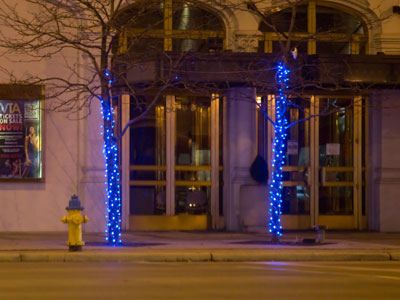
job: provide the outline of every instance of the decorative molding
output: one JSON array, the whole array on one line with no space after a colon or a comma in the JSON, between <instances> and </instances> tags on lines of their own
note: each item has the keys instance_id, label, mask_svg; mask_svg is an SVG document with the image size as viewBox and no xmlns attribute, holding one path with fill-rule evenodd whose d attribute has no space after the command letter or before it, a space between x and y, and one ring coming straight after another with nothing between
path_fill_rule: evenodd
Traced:
<instances>
[{"instance_id":1,"label":"decorative molding","mask_svg":"<svg viewBox=\"0 0 400 300\"><path fill-rule=\"evenodd\" d=\"M234 44L232 48L233 48L235 52L257 52L258 50L258 37L261 33L258 31L237 31L235 34L235 39Z\"/></svg>"},{"instance_id":2,"label":"decorative molding","mask_svg":"<svg viewBox=\"0 0 400 300\"><path fill-rule=\"evenodd\" d=\"M391 37L391 34L385 34L378 37L374 38L373 42L379 44L380 46L380 51L381 51L386 54L400 54L400 39L397 34L393 34Z\"/></svg>"}]
</instances>

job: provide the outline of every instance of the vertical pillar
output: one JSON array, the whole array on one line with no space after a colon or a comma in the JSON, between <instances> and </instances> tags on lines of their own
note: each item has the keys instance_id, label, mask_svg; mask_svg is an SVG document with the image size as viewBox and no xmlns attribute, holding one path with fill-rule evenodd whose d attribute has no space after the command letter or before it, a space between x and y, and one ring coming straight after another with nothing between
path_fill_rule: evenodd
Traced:
<instances>
[{"instance_id":1,"label":"vertical pillar","mask_svg":"<svg viewBox=\"0 0 400 300\"><path fill-rule=\"evenodd\" d=\"M100 111L101 107L100 101L94 101L91 106L90 113L81 127L81 136L85 139L85 143L82 143L82 157L81 161L82 165L82 176L80 182L81 186L80 193L80 198L84 199L85 212L90 216L90 221L85 226L85 232L104 232L107 226L105 215L107 212L107 207L105 204L107 196L105 189L104 164L105 166L104 156L102 152L104 140L101 134L102 130L100 127L103 123Z\"/></svg>"},{"instance_id":2,"label":"vertical pillar","mask_svg":"<svg viewBox=\"0 0 400 300\"><path fill-rule=\"evenodd\" d=\"M242 185L254 183L250 176L249 169L256 155L257 148L256 141L256 126L255 117L256 119L255 89L251 88L234 88L227 93L226 102L226 119L224 137L224 148L223 146L224 155L224 212L227 230L237 231L241 229L240 224L240 212L239 208L240 202L240 189Z\"/></svg>"},{"instance_id":3,"label":"vertical pillar","mask_svg":"<svg viewBox=\"0 0 400 300\"><path fill-rule=\"evenodd\" d=\"M128 129L122 138L121 145L121 170L122 204L122 230L129 230L130 203L130 145L130 130ZM124 128L127 123L130 119L130 98L129 94L123 94L121 97L121 127Z\"/></svg>"},{"instance_id":4,"label":"vertical pillar","mask_svg":"<svg viewBox=\"0 0 400 300\"><path fill-rule=\"evenodd\" d=\"M399 193L400 195L400 156L396 154L400 152L400 133L398 129L400 126L400 109L397 104L400 96L400 92L391 90L376 92L370 97L371 105L371 111L369 145L370 149L369 166L370 178L369 182L371 186L370 195L370 229L378 230L382 232L400 232L400 218L397 216L400 209Z\"/></svg>"}]
</instances>

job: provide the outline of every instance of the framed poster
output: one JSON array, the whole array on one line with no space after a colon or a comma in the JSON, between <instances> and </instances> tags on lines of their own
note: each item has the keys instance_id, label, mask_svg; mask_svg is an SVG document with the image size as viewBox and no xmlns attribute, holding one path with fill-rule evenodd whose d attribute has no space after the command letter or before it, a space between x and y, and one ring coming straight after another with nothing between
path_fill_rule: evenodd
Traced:
<instances>
[{"instance_id":1,"label":"framed poster","mask_svg":"<svg viewBox=\"0 0 400 300\"><path fill-rule=\"evenodd\" d=\"M4 100L0 98L0 180L13 180L24 179L43 180L42 149L42 100Z\"/></svg>"}]
</instances>

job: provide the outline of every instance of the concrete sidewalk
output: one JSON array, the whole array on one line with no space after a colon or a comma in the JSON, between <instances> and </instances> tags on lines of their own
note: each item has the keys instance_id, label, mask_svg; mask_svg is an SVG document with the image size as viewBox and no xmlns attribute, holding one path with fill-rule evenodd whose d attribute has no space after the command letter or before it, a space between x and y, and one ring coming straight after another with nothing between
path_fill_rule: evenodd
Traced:
<instances>
[{"instance_id":1,"label":"concrete sidewalk","mask_svg":"<svg viewBox=\"0 0 400 300\"><path fill-rule=\"evenodd\" d=\"M81 253L69 252L65 243L67 238L67 232L25 233L0 233L0 262L69 261L163 261L167 262L172 261L386 261L391 260L400 261L400 233L386 233L343 231L327 231L326 240L323 244L305 244L303 240L317 237L315 232L297 231L286 232L278 245L270 243L271 237L267 234L234 233L220 232L171 232L129 232L123 233L123 247L113 247L107 246L104 240L104 234L83 234L83 238L86 243Z\"/></svg>"}]
</instances>

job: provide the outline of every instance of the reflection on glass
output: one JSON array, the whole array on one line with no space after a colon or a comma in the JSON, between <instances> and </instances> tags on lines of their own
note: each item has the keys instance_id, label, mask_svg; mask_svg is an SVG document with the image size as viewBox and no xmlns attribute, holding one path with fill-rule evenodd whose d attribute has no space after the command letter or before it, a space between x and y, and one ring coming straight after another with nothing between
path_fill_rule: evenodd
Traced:
<instances>
[{"instance_id":1,"label":"reflection on glass","mask_svg":"<svg viewBox=\"0 0 400 300\"><path fill-rule=\"evenodd\" d=\"M349 171L332 171L328 169L326 169L325 172L325 176L324 180L326 183L333 182L353 182L353 170Z\"/></svg>"},{"instance_id":2,"label":"reflection on glass","mask_svg":"<svg viewBox=\"0 0 400 300\"><path fill-rule=\"evenodd\" d=\"M289 99L290 105L287 110L286 115L289 124L296 124L289 128L287 135L286 148L286 159L285 166L308 166L310 163L309 155L310 135L310 121L302 121L310 117L309 99L295 98L297 99Z\"/></svg>"},{"instance_id":3,"label":"reflection on glass","mask_svg":"<svg viewBox=\"0 0 400 300\"><path fill-rule=\"evenodd\" d=\"M176 30L223 30L223 26L221 21L213 14L204 10L189 4L177 1L173 1L173 29Z\"/></svg>"},{"instance_id":4,"label":"reflection on glass","mask_svg":"<svg viewBox=\"0 0 400 300\"><path fill-rule=\"evenodd\" d=\"M141 215L165 214L165 186L156 183L167 179L165 170L166 162L166 140L165 105L155 105L147 115L133 126L130 130L130 166L131 164L130 180L136 181L140 180L146 182L146 186L131 186L130 191L130 214ZM136 96L131 99L130 118L132 119L141 114L146 103L152 100L152 96Z\"/></svg>"},{"instance_id":5,"label":"reflection on glass","mask_svg":"<svg viewBox=\"0 0 400 300\"><path fill-rule=\"evenodd\" d=\"M319 103L320 104L319 133L319 165L326 167L353 167L353 114L352 99L322 98ZM340 182L353 182L353 172L339 172L326 170L326 182L338 182L339 186L323 187L319 187L319 208L320 214L352 214L353 210L353 187L348 187L340 186Z\"/></svg>"},{"instance_id":6,"label":"reflection on glass","mask_svg":"<svg viewBox=\"0 0 400 300\"><path fill-rule=\"evenodd\" d=\"M359 53L360 55L365 54L367 54L367 43L363 42L360 42L359 45Z\"/></svg>"},{"instance_id":7,"label":"reflection on glass","mask_svg":"<svg viewBox=\"0 0 400 300\"><path fill-rule=\"evenodd\" d=\"M165 105L157 105L151 109L148 114L133 126L130 130L131 153L130 158L130 165L165 165L166 145ZM130 119L132 119L141 114L142 110L142 107L135 105L133 100L132 102ZM139 99L145 102L151 100L143 97L145 99Z\"/></svg>"},{"instance_id":8,"label":"reflection on glass","mask_svg":"<svg viewBox=\"0 0 400 300\"><path fill-rule=\"evenodd\" d=\"M283 172L283 180L289 182L299 182L300 184L293 186L285 186L283 189L283 193L282 214L309 214L310 210L310 190L308 184L308 167L310 163L310 121L301 121L307 119L310 115L310 106L309 99L293 98L288 100L291 104L286 112L286 117L289 124L296 124L289 128L287 135L287 139L285 147L286 155L286 159L285 166L305 166L299 171Z\"/></svg>"},{"instance_id":9,"label":"reflection on glass","mask_svg":"<svg viewBox=\"0 0 400 300\"><path fill-rule=\"evenodd\" d=\"M316 6L316 18L317 32L319 33L323 32L336 33L359 34L364 34L364 29L362 24L360 20L342 11L337 10L332 8L321 6Z\"/></svg>"},{"instance_id":10,"label":"reflection on glass","mask_svg":"<svg viewBox=\"0 0 400 300\"><path fill-rule=\"evenodd\" d=\"M311 2L307 5L301 5L285 9L266 16L267 22L261 22L259 28L260 32L271 32L271 38L274 34L278 35L278 39L276 35L272 44L272 53L278 54L282 52L286 44L286 38L280 38L286 36L291 28L292 18L294 17L292 31L293 35L290 41L290 48L296 47L300 55L308 52L308 45L311 37L317 41L316 46L316 53L321 54L355 54L356 50L360 54L366 54L366 45L367 33L362 20L345 12L333 8L317 5L315 11ZM264 52L264 42L259 44L259 52ZM360 41L357 47L352 50L352 44L356 41ZM283 41L283 47L279 44L278 40ZM308 31L309 36L305 35ZM293 8L295 8L295 16Z\"/></svg>"},{"instance_id":11,"label":"reflection on glass","mask_svg":"<svg viewBox=\"0 0 400 300\"><path fill-rule=\"evenodd\" d=\"M267 16L268 24L272 24L276 27L276 31L280 32L288 32L290 27L293 12L292 8L288 8L280 11L274 14ZM305 5L295 7L296 11L294 26L293 32L307 32L308 28L307 21L308 21L307 16L307 6ZM259 30L263 32L273 32L275 31L271 26L267 26L264 22L261 22Z\"/></svg>"},{"instance_id":12,"label":"reflection on glass","mask_svg":"<svg viewBox=\"0 0 400 300\"><path fill-rule=\"evenodd\" d=\"M190 165L194 166L205 165L210 165L211 133L210 98L194 97L176 97L175 103L176 111L176 165Z\"/></svg>"},{"instance_id":13,"label":"reflection on glass","mask_svg":"<svg viewBox=\"0 0 400 300\"><path fill-rule=\"evenodd\" d=\"M186 180L193 181L210 181L211 179L211 171L207 170L199 170L197 171L176 171L175 174L175 180L182 181Z\"/></svg>"},{"instance_id":14,"label":"reflection on glass","mask_svg":"<svg viewBox=\"0 0 400 300\"><path fill-rule=\"evenodd\" d=\"M327 54L325 55L332 54L347 54L345 55L354 54L352 51L352 42L348 41L349 42L336 42L335 43L334 38L330 40L332 41L317 41L316 44L316 50L318 54L322 55ZM366 44L360 42L359 44L358 42L359 48L358 54L366 54Z\"/></svg>"},{"instance_id":15,"label":"reflection on glass","mask_svg":"<svg viewBox=\"0 0 400 300\"><path fill-rule=\"evenodd\" d=\"M283 194L284 196L282 206L282 214L310 214L310 187L308 186L298 185L300 186L293 186L283 187Z\"/></svg>"},{"instance_id":16,"label":"reflection on glass","mask_svg":"<svg viewBox=\"0 0 400 300\"><path fill-rule=\"evenodd\" d=\"M135 164L130 172L130 180L154 180L165 181L166 179L166 171L162 170L137 170Z\"/></svg>"},{"instance_id":17,"label":"reflection on glass","mask_svg":"<svg viewBox=\"0 0 400 300\"><path fill-rule=\"evenodd\" d=\"M201 52L211 52L220 51L223 47L223 39L219 38L209 38L207 39L173 39L173 51L186 52L190 51Z\"/></svg>"},{"instance_id":18,"label":"reflection on glass","mask_svg":"<svg viewBox=\"0 0 400 300\"><path fill-rule=\"evenodd\" d=\"M126 28L145 29L149 29L147 30L156 29L162 29L164 25L164 6L162 2L156 1L146 1L146 5L140 5L132 6L119 15L116 21L118 25L128 27Z\"/></svg>"},{"instance_id":19,"label":"reflection on glass","mask_svg":"<svg viewBox=\"0 0 400 300\"><path fill-rule=\"evenodd\" d=\"M205 186L197 187L193 186L189 187L183 186L175 186L176 209L176 213L197 214L207 214L209 205L208 204L210 197L210 192L211 190L209 186Z\"/></svg>"},{"instance_id":20,"label":"reflection on glass","mask_svg":"<svg viewBox=\"0 0 400 300\"><path fill-rule=\"evenodd\" d=\"M161 52L163 49L164 40L161 38L150 38L139 36L138 37L134 37L128 38L127 43L127 50L132 53L142 53L143 55L154 54Z\"/></svg>"},{"instance_id":21,"label":"reflection on glass","mask_svg":"<svg viewBox=\"0 0 400 300\"><path fill-rule=\"evenodd\" d=\"M210 196L210 187L205 186L211 181L210 174L211 159L210 155L211 145L211 114L210 99L207 97L181 97L177 96L175 99L176 117L176 137L175 160L176 166L182 168L176 171L175 180L183 183L176 187L176 213L182 212L195 214L208 212L208 203ZM194 169L193 166L199 167Z\"/></svg>"},{"instance_id":22,"label":"reflection on glass","mask_svg":"<svg viewBox=\"0 0 400 300\"><path fill-rule=\"evenodd\" d=\"M323 215L349 215L353 214L353 187L346 187L343 186L339 187L319 187L319 213Z\"/></svg>"},{"instance_id":23,"label":"reflection on glass","mask_svg":"<svg viewBox=\"0 0 400 300\"><path fill-rule=\"evenodd\" d=\"M316 44L316 49L317 53L321 55L328 54L352 54L351 49L351 43L349 42L337 42L333 41L317 41Z\"/></svg>"},{"instance_id":24,"label":"reflection on glass","mask_svg":"<svg viewBox=\"0 0 400 300\"><path fill-rule=\"evenodd\" d=\"M211 13L197 7L181 2L173 2L173 29L176 30L173 34L173 51L178 51L185 52L189 51L204 52L222 50L223 46L223 39L214 37L213 38L204 36L200 33L200 36L194 39L190 39L186 37L188 31L195 32L208 30L209 31L222 31L223 27L222 23L216 16ZM178 35L184 35L181 37Z\"/></svg>"},{"instance_id":25,"label":"reflection on glass","mask_svg":"<svg viewBox=\"0 0 400 300\"><path fill-rule=\"evenodd\" d=\"M322 98L319 103L320 116L319 119L320 128L319 139L320 151L319 166L353 166L353 116L352 99Z\"/></svg>"},{"instance_id":26,"label":"reflection on glass","mask_svg":"<svg viewBox=\"0 0 400 300\"><path fill-rule=\"evenodd\" d=\"M165 186L130 186L130 215L156 215L165 214L166 208L166 195Z\"/></svg>"}]
</instances>

